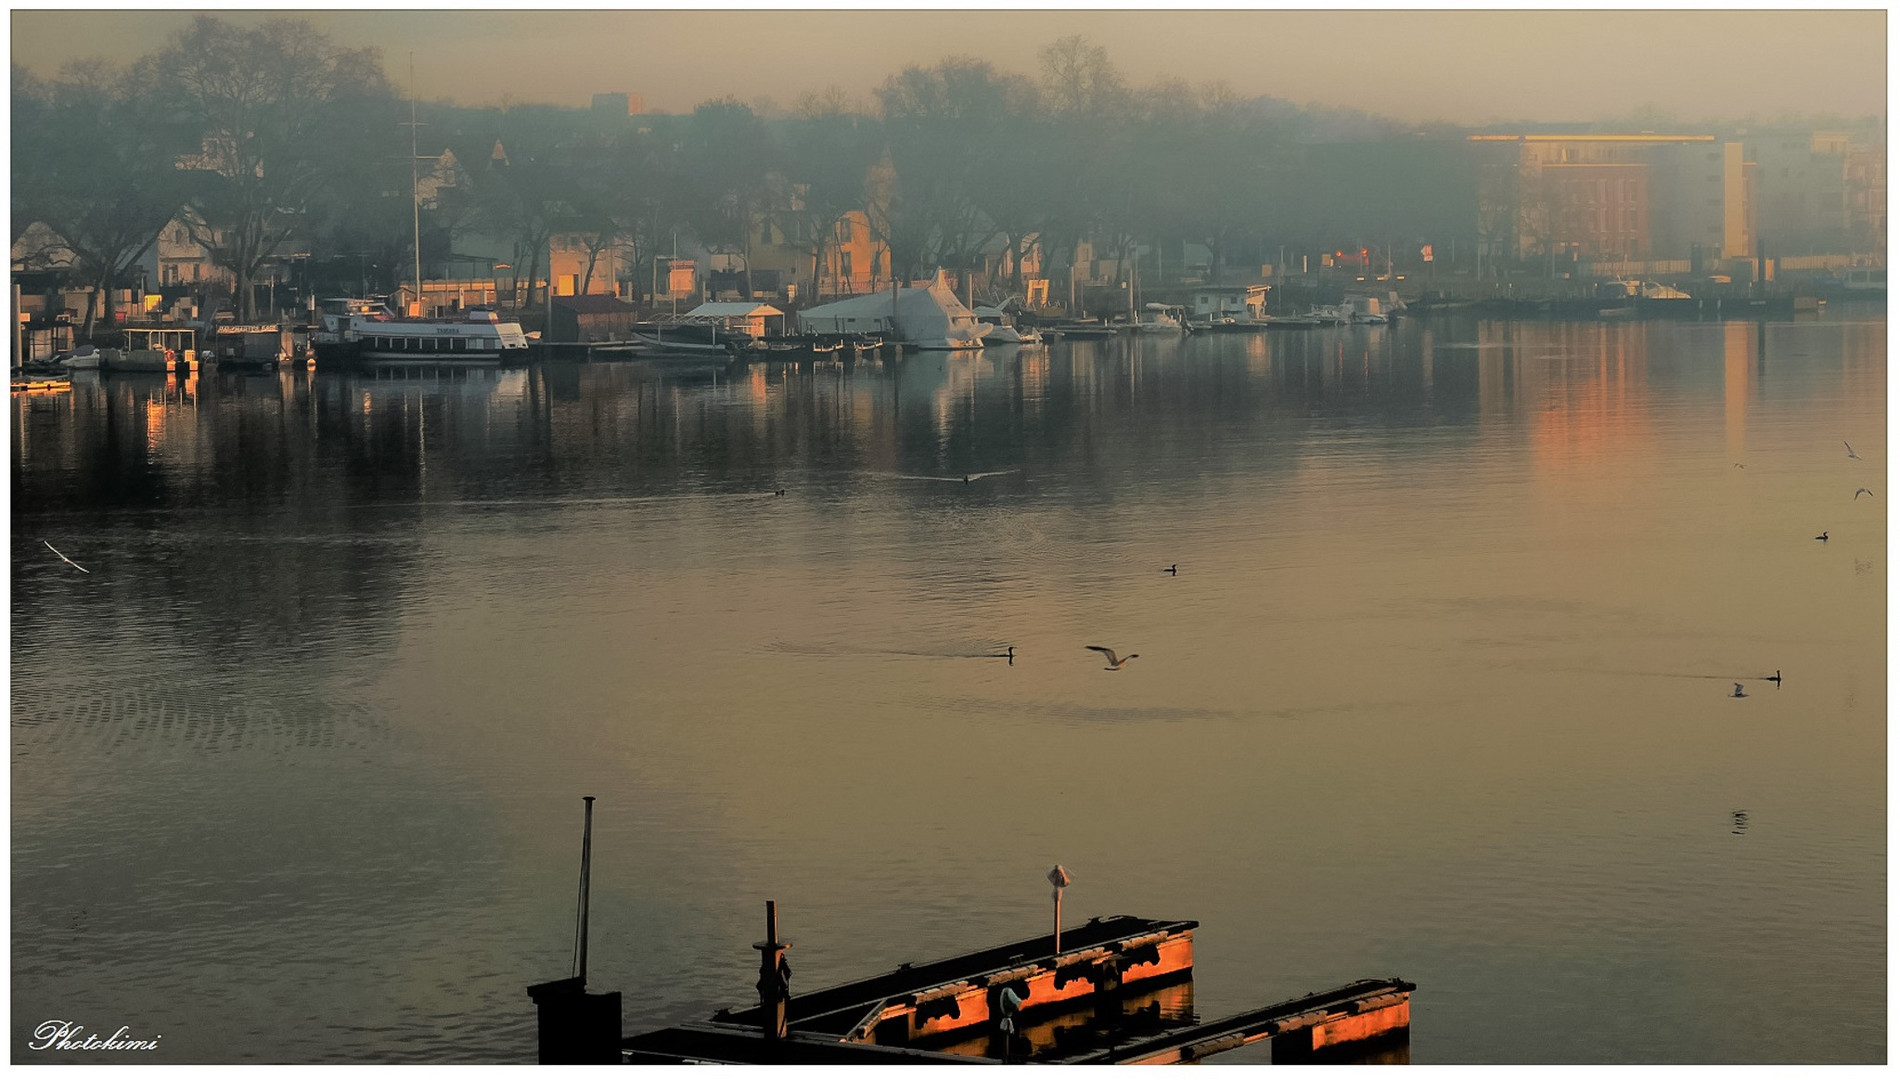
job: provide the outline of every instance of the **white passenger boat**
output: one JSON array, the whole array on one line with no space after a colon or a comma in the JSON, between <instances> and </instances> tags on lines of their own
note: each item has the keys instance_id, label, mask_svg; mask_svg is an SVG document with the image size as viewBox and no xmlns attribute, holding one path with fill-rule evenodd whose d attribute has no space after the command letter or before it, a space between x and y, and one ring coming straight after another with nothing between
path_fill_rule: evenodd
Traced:
<instances>
[{"instance_id":1,"label":"white passenger boat","mask_svg":"<svg viewBox=\"0 0 1900 1080\"><path fill-rule=\"evenodd\" d=\"M391 313L380 300L331 299L322 301L319 325L312 331L311 340L318 364L412 362L490 364L527 357L528 341L517 321L502 321L494 310L483 307L470 308L459 318L438 319L400 318Z\"/></svg>"}]
</instances>

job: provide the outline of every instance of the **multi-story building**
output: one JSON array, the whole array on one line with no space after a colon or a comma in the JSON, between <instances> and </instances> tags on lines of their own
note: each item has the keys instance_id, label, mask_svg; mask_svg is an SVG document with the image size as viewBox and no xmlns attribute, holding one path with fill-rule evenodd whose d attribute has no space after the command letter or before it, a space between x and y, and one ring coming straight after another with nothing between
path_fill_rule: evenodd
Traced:
<instances>
[{"instance_id":1,"label":"multi-story building","mask_svg":"<svg viewBox=\"0 0 1900 1080\"><path fill-rule=\"evenodd\" d=\"M1746 258L1754 254L1756 235L1754 203L1754 164L1746 160L1742 142L1713 140L1653 147L1648 153L1651 194L1649 245L1655 258L1692 260L1696 271L1708 270L1714 260Z\"/></svg>"},{"instance_id":2,"label":"multi-story building","mask_svg":"<svg viewBox=\"0 0 1900 1080\"><path fill-rule=\"evenodd\" d=\"M1480 154L1477 172L1479 244L1486 260L1570 262L1585 260L1708 259L1746 255L1753 245L1751 171L1742 144L1719 142L1714 135L1637 134L1482 134L1467 137Z\"/></svg>"},{"instance_id":3,"label":"multi-story building","mask_svg":"<svg viewBox=\"0 0 1900 1080\"><path fill-rule=\"evenodd\" d=\"M1774 128L1750 130L1743 136L1757 168L1762 239L1770 255L1872 254L1885 258L1885 155L1877 137L1848 131Z\"/></svg>"}]
</instances>

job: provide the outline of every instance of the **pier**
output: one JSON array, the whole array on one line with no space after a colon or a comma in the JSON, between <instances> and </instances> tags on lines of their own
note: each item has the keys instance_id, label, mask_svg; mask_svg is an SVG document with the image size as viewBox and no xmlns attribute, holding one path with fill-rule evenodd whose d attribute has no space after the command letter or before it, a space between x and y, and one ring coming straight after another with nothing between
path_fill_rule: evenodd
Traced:
<instances>
[{"instance_id":1,"label":"pier","mask_svg":"<svg viewBox=\"0 0 1900 1080\"><path fill-rule=\"evenodd\" d=\"M1363 980L1211 1021L1201 1021L1193 1011L1194 921L1112 916L1061 929L1060 936L1044 935L891 971L800 995L792 994L774 905L768 903L767 936L755 945L761 956L758 1005L720 1010L708 1019L618 1039L618 1016L601 1011L602 995L589 995L573 980L531 988L542 1014L542 1062L573 1061L572 1048L591 1045L596 1063L617 1060L645 1064L729 1063L734 1064L1189 1064L1262 1040L1270 1040L1275 1063L1408 1059L1411 983L1396 978Z\"/></svg>"}]
</instances>

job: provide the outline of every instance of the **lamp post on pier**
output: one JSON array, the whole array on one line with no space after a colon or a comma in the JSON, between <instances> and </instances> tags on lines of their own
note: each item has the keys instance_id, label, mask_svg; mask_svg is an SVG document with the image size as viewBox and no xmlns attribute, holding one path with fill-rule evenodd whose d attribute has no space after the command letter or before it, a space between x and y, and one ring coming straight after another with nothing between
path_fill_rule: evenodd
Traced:
<instances>
[{"instance_id":1,"label":"lamp post on pier","mask_svg":"<svg viewBox=\"0 0 1900 1080\"><path fill-rule=\"evenodd\" d=\"M1058 863L1046 876L1053 887L1052 896L1054 903L1054 921L1052 954L1060 954L1061 907L1063 891L1072 881L1072 876Z\"/></svg>"}]
</instances>

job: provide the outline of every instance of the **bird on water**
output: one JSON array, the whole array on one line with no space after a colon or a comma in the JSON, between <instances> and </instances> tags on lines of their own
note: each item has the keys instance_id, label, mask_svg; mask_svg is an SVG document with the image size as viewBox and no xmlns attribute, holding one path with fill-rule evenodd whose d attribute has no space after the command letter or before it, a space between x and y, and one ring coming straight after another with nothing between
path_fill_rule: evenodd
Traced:
<instances>
[{"instance_id":1,"label":"bird on water","mask_svg":"<svg viewBox=\"0 0 1900 1080\"><path fill-rule=\"evenodd\" d=\"M1172 575L1177 575L1178 571L1178 564L1173 564L1161 571Z\"/></svg>"},{"instance_id":2,"label":"bird on water","mask_svg":"<svg viewBox=\"0 0 1900 1080\"><path fill-rule=\"evenodd\" d=\"M1847 453L1850 459L1861 460L1860 456L1855 452L1851 445L1844 441L1843 445L1846 447Z\"/></svg>"},{"instance_id":3,"label":"bird on water","mask_svg":"<svg viewBox=\"0 0 1900 1080\"><path fill-rule=\"evenodd\" d=\"M1105 670L1118 670L1131 660L1137 658L1139 654L1131 654L1125 657L1120 657L1110 648L1098 646L1086 646L1087 649L1103 653L1107 660L1108 666Z\"/></svg>"},{"instance_id":4,"label":"bird on water","mask_svg":"<svg viewBox=\"0 0 1900 1080\"><path fill-rule=\"evenodd\" d=\"M1769 681L1775 683L1778 687L1782 680L1781 672L1778 668L1776 672L1772 677L1765 677L1764 681Z\"/></svg>"},{"instance_id":5,"label":"bird on water","mask_svg":"<svg viewBox=\"0 0 1900 1080\"><path fill-rule=\"evenodd\" d=\"M1824 542L1828 542L1828 532L1824 531L1823 533L1813 538L1818 541Z\"/></svg>"}]
</instances>

